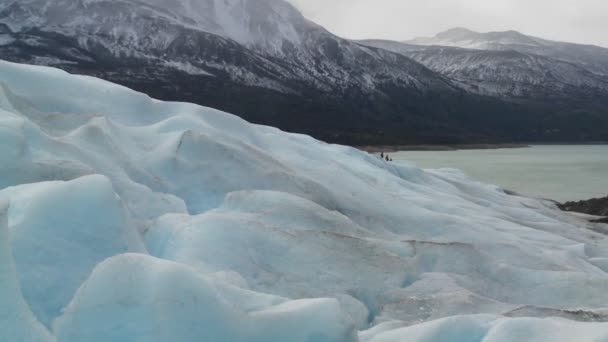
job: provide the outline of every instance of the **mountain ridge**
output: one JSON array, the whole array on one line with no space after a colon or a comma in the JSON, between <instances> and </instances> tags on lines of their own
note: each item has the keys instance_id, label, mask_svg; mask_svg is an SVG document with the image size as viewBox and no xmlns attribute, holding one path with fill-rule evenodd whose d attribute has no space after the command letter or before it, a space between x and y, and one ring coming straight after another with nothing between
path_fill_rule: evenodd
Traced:
<instances>
[{"instance_id":1,"label":"mountain ridge","mask_svg":"<svg viewBox=\"0 0 608 342\"><path fill-rule=\"evenodd\" d=\"M556 41L527 35L515 30L486 32L482 33L464 28L456 28L438 33L435 37L422 37L404 41L403 43L414 45L430 45L447 46L481 50L513 50L530 53L576 63L583 65L594 72L603 75L608 75L608 48L587 44Z\"/></svg>"},{"instance_id":2,"label":"mountain ridge","mask_svg":"<svg viewBox=\"0 0 608 342\"><path fill-rule=\"evenodd\" d=\"M571 95L584 99L590 99L596 96L603 96L608 90L608 77L597 74L578 64L562 60L513 49L497 50L485 50L460 47L429 45L414 45L391 41L373 40L366 40L361 43L400 53L417 61L434 71L463 83L468 90L487 95L515 99L537 97L561 99Z\"/></svg>"}]
</instances>

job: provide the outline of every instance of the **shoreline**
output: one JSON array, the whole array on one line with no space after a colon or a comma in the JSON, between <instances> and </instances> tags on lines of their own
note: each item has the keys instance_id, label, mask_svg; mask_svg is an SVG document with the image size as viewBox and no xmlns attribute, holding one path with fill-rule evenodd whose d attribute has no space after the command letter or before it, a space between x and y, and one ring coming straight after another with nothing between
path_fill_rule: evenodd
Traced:
<instances>
[{"instance_id":1,"label":"shoreline","mask_svg":"<svg viewBox=\"0 0 608 342\"><path fill-rule=\"evenodd\" d=\"M608 145L606 142L591 142L587 143L537 143L531 144L515 143L493 144L457 144L435 145L430 144L408 145L389 145L367 146L354 146L358 149L372 154L387 153L394 153L404 151L429 151L446 152L464 150L479 150L502 149L531 148L534 145L544 146L561 145ZM563 202L545 198L544 200L554 202L561 211L589 215L593 217L589 222L608 224L608 196L605 197L593 198L582 200L567 201ZM513 191L504 189L504 193L515 196L525 196Z\"/></svg>"},{"instance_id":2,"label":"shoreline","mask_svg":"<svg viewBox=\"0 0 608 342\"><path fill-rule=\"evenodd\" d=\"M586 215L585 219L591 223L595 223L608 224L608 196L604 197L599 197L582 200L561 202L556 200L545 198L537 198L540 200L549 201L553 203L563 212L581 215ZM520 196L527 197L527 196L511 190L503 189L503 192L512 196Z\"/></svg>"},{"instance_id":3,"label":"shoreline","mask_svg":"<svg viewBox=\"0 0 608 342\"><path fill-rule=\"evenodd\" d=\"M356 148L369 153L376 153L385 152L392 153L404 151L447 151L470 150L479 150L502 149L525 148L532 147L528 144L510 143L506 143L502 144L457 144L435 145L430 144L410 145L389 145L367 146L353 146Z\"/></svg>"},{"instance_id":4,"label":"shoreline","mask_svg":"<svg viewBox=\"0 0 608 342\"><path fill-rule=\"evenodd\" d=\"M599 218L590 222L599 223L608 223L608 197L601 198L594 198L586 200L578 201L573 201L562 203L558 203L558 207L563 211L581 213L598 217Z\"/></svg>"}]
</instances>

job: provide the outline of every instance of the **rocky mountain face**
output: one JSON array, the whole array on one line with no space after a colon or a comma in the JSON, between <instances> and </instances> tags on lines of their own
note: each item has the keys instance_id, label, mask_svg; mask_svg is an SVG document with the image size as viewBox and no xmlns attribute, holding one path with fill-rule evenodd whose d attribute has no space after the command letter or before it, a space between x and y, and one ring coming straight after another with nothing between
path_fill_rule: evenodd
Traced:
<instances>
[{"instance_id":1,"label":"rocky mountain face","mask_svg":"<svg viewBox=\"0 0 608 342\"><path fill-rule=\"evenodd\" d=\"M447 73L424 61L424 57L408 54L392 49L373 47L337 37L303 17L293 6L281 0L0 0L0 58L17 62L55 66L71 72L96 76L145 92L158 99L193 102L238 114L252 122L276 126L289 131L306 133L327 141L351 144L450 143L549 140L608 140L608 117L597 115L597 110L605 108L602 99L606 87L598 73L587 75L575 84L561 85L559 76L547 76L553 83L541 82L548 97L556 89L571 94L556 102L522 103L495 95L505 92L502 78L510 74L509 69L485 75L495 83L490 87L481 87L456 73ZM563 60L554 65L544 56L542 62L571 73L579 71ZM594 97L593 111L581 110L579 96ZM598 117L591 125L587 119L572 125L573 115ZM537 74L544 74L543 66L530 65ZM514 98L527 89L511 89Z\"/></svg>"},{"instance_id":2,"label":"rocky mountain face","mask_svg":"<svg viewBox=\"0 0 608 342\"><path fill-rule=\"evenodd\" d=\"M512 50L551 58L580 65L594 73L602 75L608 75L608 49L591 45L587 45L553 41L526 35L516 31L495 32L481 33L462 28L455 28L438 34L431 38L418 38L404 43L416 45L428 45L447 46L481 50L504 51Z\"/></svg>"},{"instance_id":3,"label":"rocky mountain face","mask_svg":"<svg viewBox=\"0 0 608 342\"><path fill-rule=\"evenodd\" d=\"M431 38L419 38L404 42L405 44L448 46L479 50L504 51L512 50L551 58L580 65L594 73L602 75L608 75L608 49L597 46L558 42L526 35L516 31L494 32L481 33L462 28L455 28L438 34Z\"/></svg>"},{"instance_id":4,"label":"rocky mountain face","mask_svg":"<svg viewBox=\"0 0 608 342\"><path fill-rule=\"evenodd\" d=\"M363 41L367 45L390 50L411 58L439 73L461 83L467 90L481 94L512 99L559 99L572 98L592 100L608 94L608 75L603 75L587 68L582 64L567 61L566 58L549 57L524 51L527 49L517 50L513 45L511 49L476 49L448 46L426 45L415 45L397 42L377 40Z\"/></svg>"}]
</instances>

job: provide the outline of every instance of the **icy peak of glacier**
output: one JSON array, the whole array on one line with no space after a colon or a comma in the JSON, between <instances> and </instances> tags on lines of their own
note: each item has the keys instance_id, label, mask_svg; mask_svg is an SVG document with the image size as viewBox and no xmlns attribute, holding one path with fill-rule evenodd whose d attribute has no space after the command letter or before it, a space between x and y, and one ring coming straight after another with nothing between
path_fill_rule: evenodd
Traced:
<instances>
[{"instance_id":1,"label":"icy peak of glacier","mask_svg":"<svg viewBox=\"0 0 608 342\"><path fill-rule=\"evenodd\" d=\"M483 340L487 342L514 341L596 341L608 338L608 239L583 220L560 212L552 202L510 195L496 186L479 183L456 170L421 170L412 165L391 163L353 148L322 143L309 137L249 123L230 114L190 104L157 101L141 93L94 78L70 75L56 69L0 62L0 305L0 337L1 341L112 342L287 341L404 341Z\"/></svg>"}]
</instances>

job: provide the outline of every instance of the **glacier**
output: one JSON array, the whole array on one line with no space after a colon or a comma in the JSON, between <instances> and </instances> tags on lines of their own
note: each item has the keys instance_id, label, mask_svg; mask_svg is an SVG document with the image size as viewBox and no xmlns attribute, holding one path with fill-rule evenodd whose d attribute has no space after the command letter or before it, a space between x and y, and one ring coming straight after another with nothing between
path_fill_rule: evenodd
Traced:
<instances>
[{"instance_id":1,"label":"glacier","mask_svg":"<svg viewBox=\"0 0 608 342\"><path fill-rule=\"evenodd\" d=\"M147 341L581 341L608 341L608 237L579 217L560 212L551 201L515 196L496 186L481 183L454 169L422 170L411 164L388 163L375 156L349 147L326 144L304 135L290 134L271 127L253 125L233 115L187 103L160 102L135 91L94 78L73 75L51 68L0 62L0 341Z\"/></svg>"}]
</instances>

